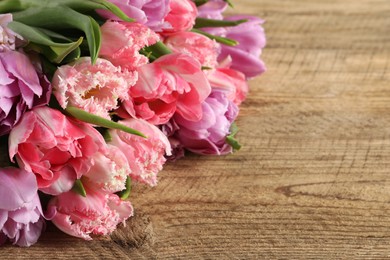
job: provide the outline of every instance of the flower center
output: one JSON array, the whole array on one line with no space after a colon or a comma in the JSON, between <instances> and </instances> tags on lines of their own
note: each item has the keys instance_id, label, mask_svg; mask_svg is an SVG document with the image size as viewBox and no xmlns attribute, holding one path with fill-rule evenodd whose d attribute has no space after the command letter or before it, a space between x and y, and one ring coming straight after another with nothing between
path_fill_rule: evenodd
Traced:
<instances>
[{"instance_id":1,"label":"flower center","mask_svg":"<svg viewBox=\"0 0 390 260\"><path fill-rule=\"evenodd\" d=\"M95 96L99 95L101 87L99 86L101 85L96 85L96 87L88 90L85 92L82 98L85 99L89 99L93 96Z\"/></svg>"}]
</instances>

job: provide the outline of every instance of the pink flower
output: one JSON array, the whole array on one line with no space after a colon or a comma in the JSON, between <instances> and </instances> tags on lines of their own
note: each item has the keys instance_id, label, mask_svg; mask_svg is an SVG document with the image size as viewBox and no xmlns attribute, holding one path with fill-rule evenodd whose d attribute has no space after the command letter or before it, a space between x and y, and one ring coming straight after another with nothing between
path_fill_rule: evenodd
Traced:
<instances>
[{"instance_id":1,"label":"pink flower","mask_svg":"<svg viewBox=\"0 0 390 260\"><path fill-rule=\"evenodd\" d=\"M198 14L196 6L193 1L187 0L170 0L170 11L166 17L165 16L165 21L169 23L172 26L169 28L163 28L163 34L178 32L183 31L188 31L192 29L194 24L195 24L195 20Z\"/></svg>"},{"instance_id":2,"label":"pink flower","mask_svg":"<svg viewBox=\"0 0 390 260\"><path fill-rule=\"evenodd\" d=\"M148 138L144 138L116 130L109 130L112 140L110 144L120 148L125 155L130 166L132 172L130 176L134 179L148 184L154 187L157 183L157 173L162 170L162 167L166 160L164 154L171 155L171 148L167 137L155 126L146 122L146 121L138 119L129 119L121 121L121 123L129 127L136 129L146 135Z\"/></svg>"},{"instance_id":3,"label":"pink flower","mask_svg":"<svg viewBox=\"0 0 390 260\"><path fill-rule=\"evenodd\" d=\"M249 88L244 74L238 71L228 68L219 68L212 71L208 74L208 78L211 85L213 89L223 90L227 96L229 100L233 101L236 105L240 105L246 98Z\"/></svg>"},{"instance_id":4,"label":"pink flower","mask_svg":"<svg viewBox=\"0 0 390 260\"><path fill-rule=\"evenodd\" d=\"M0 170L0 244L4 243L8 237L14 244L21 246L29 246L35 243L38 239L44 227L44 221L42 217L42 210L37 191L37 184L36 180L32 174L23 170L15 168L5 168Z\"/></svg>"},{"instance_id":5,"label":"pink flower","mask_svg":"<svg viewBox=\"0 0 390 260\"><path fill-rule=\"evenodd\" d=\"M102 38L102 43L99 55L104 58L112 62L115 66L119 66L123 69L132 70L149 62L147 57L138 52L143 48L154 44L159 40L159 36L154 32L144 25L137 23L108 21L101 26Z\"/></svg>"},{"instance_id":6,"label":"pink flower","mask_svg":"<svg viewBox=\"0 0 390 260\"><path fill-rule=\"evenodd\" d=\"M99 235L107 235L114 231L119 223L124 223L126 219L133 215L133 208L130 202L121 200L116 194L108 194L99 190L92 188L90 184L83 183L87 194L86 198L72 191L69 191L61 194L51 199L48 205L48 210L55 213L52 221L58 228L69 235L85 239L86 240L92 240L90 234Z\"/></svg>"},{"instance_id":7,"label":"pink flower","mask_svg":"<svg viewBox=\"0 0 390 260\"><path fill-rule=\"evenodd\" d=\"M6 51L0 53L0 132L0 136L9 133L13 126L18 122L25 111L34 107L47 104L50 98L51 92L51 85L47 80L34 66L31 62L28 56L20 52L14 51Z\"/></svg>"},{"instance_id":8,"label":"pink flower","mask_svg":"<svg viewBox=\"0 0 390 260\"><path fill-rule=\"evenodd\" d=\"M118 192L125 189L125 184L127 177L131 172L127 159L123 152L118 148L111 145L107 145L107 150L103 152L99 152L95 153L92 158L94 162L93 166L83 176L88 178L89 182L90 182L96 187L110 193Z\"/></svg>"},{"instance_id":9,"label":"pink flower","mask_svg":"<svg viewBox=\"0 0 390 260\"><path fill-rule=\"evenodd\" d=\"M104 141L100 133L91 126L87 124L69 119L57 110L46 107L41 107L25 113L18 125L11 132L9 138L9 154L11 159L15 156L20 167L35 174L39 189L46 193L54 195L70 190L73 186L75 180L80 178L84 173L88 172L93 163L91 157L99 150L104 149L105 145Z\"/></svg>"},{"instance_id":10,"label":"pink flower","mask_svg":"<svg viewBox=\"0 0 390 260\"><path fill-rule=\"evenodd\" d=\"M201 104L209 94L211 89L206 77L202 71L199 62L187 55L181 54L169 54L161 57L152 63L144 65L138 69L139 77L138 81L130 90L131 100L122 102L122 107L118 114L123 117L135 117L144 119L151 123L156 125L163 124L169 121L175 113L178 113L188 120L193 121L199 120L202 116L202 108Z\"/></svg>"},{"instance_id":11,"label":"pink flower","mask_svg":"<svg viewBox=\"0 0 390 260\"><path fill-rule=\"evenodd\" d=\"M134 19L139 23L144 24L150 28L155 31L161 31L161 28L167 26L164 20L165 17L169 11L169 0L108 0L118 6L127 16ZM118 20L118 18L110 12L105 10L98 10L98 12L103 18L114 20Z\"/></svg>"},{"instance_id":12,"label":"pink flower","mask_svg":"<svg viewBox=\"0 0 390 260\"><path fill-rule=\"evenodd\" d=\"M228 100L224 92L219 90L213 90L210 95L203 104L203 111L204 111L202 119L196 122L192 122L185 119L179 115L175 115L174 120L179 129L175 133L174 137L178 139L183 147L192 152L205 155L220 155L227 154L232 152L232 147L226 142L226 138L230 133L230 128L232 123L238 115L238 107L233 102Z\"/></svg>"},{"instance_id":13,"label":"pink flower","mask_svg":"<svg viewBox=\"0 0 390 260\"><path fill-rule=\"evenodd\" d=\"M220 48L219 44L212 40L207 37L197 33L189 32L180 32L168 36L165 40L165 44L172 50L175 52L187 54L198 60L201 64L203 66L214 68L218 65L217 59L219 54Z\"/></svg>"},{"instance_id":14,"label":"pink flower","mask_svg":"<svg viewBox=\"0 0 390 260\"><path fill-rule=\"evenodd\" d=\"M13 19L12 14L8 13L9 14L0 14L0 52L3 52L9 50L15 50L15 41L18 36L20 39L20 36L18 35L10 29L8 27L8 23L12 22Z\"/></svg>"},{"instance_id":15,"label":"pink flower","mask_svg":"<svg viewBox=\"0 0 390 260\"><path fill-rule=\"evenodd\" d=\"M84 57L76 61L76 63L69 65L64 65L58 68L53 77L53 91L56 98L62 108L66 108L68 105L76 107L96 115L109 119L109 112L118 107L118 99L123 100L128 100L128 90L137 81L137 74L129 71L123 71L119 68L114 66L111 62L99 58L93 66L89 57Z\"/></svg>"}]
</instances>

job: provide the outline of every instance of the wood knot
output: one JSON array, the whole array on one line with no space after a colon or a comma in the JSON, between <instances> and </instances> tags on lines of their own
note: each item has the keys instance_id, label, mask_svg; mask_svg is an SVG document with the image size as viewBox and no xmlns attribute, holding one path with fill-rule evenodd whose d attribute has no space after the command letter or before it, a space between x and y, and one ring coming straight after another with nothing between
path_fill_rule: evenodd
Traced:
<instances>
[{"instance_id":1,"label":"wood knot","mask_svg":"<svg viewBox=\"0 0 390 260\"><path fill-rule=\"evenodd\" d=\"M153 229L152 223L149 216L138 210L133 217L126 221L126 225L121 225L111 234L111 238L115 243L124 248L139 248L145 245L149 245L150 246L154 244L155 240L155 235Z\"/></svg>"}]
</instances>

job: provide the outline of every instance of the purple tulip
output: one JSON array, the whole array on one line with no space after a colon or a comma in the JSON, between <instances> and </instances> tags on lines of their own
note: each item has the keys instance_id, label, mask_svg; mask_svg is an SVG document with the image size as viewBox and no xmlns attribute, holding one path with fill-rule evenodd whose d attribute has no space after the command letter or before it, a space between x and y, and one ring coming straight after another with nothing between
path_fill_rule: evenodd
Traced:
<instances>
[{"instance_id":1,"label":"purple tulip","mask_svg":"<svg viewBox=\"0 0 390 260\"><path fill-rule=\"evenodd\" d=\"M8 23L12 22L12 14L7 13L9 14L0 14L0 51L2 52L8 50L15 50L15 46L16 38L18 37L20 38L17 34L8 28Z\"/></svg>"},{"instance_id":2,"label":"purple tulip","mask_svg":"<svg viewBox=\"0 0 390 260\"><path fill-rule=\"evenodd\" d=\"M37 191L37 183L34 175L21 169L11 168L6 168L0 169L0 244L2 244L8 239L14 244L25 247L34 244L38 239L44 227L44 220L42 217L42 210Z\"/></svg>"},{"instance_id":3,"label":"purple tulip","mask_svg":"<svg viewBox=\"0 0 390 260\"><path fill-rule=\"evenodd\" d=\"M228 3L222 0L211 0L204 4L198 7L198 17L203 18L215 20L221 20L224 18L223 13L226 10ZM220 36L224 36L227 30L223 27L206 27L201 29L204 31L210 34Z\"/></svg>"},{"instance_id":4,"label":"purple tulip","mask_svg":"<svg viewBox=\"0 0 390 260\"><path fill-rule=\"evenodd\" d=\"M176 115L174 119L179 128L174 135L184 148L195 153L207 155L220 155L227 154L232 152L232 147L226 142L226 138L230 133L230 128L232 123L238 115L238 107L231 101L229 101L224 92L217 90L213 90L209 97L203 103L203 116L201 120L196 122L186 120L179 115Z\"/></svg>"},{"instance_id":5,"label":"purple tulip","mask_svg":"<svg viewBox=\"0 0 390 260\"><path fill-rule=\"evenodd\" d=\"M108 0L118 6L127 16L134 19L139 23L147 25L150 28L155 31L161 31L163 27L170 27L163 21L169 11L169 0ZM118 18L110 12L105 10L99 10L98 13L103 17L109 19L118 20Z\"/></svg>"},{"instance_id":6,"label":"purple tulip","mask_svg":"<svg viewBox=\"0 0 390 260\"><path fill-rule=\"evenodd\" d=\"M232 61L231 68L243 72L247 78L251 78L261 74L266 70L264 62L260 58L262 51L266 44L266 39L264 31L261 25L265 22L257 17L240 15L238 16L232 16L224 19L227 20L238 20L245 19L249 21L236 26L226 28L226 34L222 36L238 41L239 45L233 47L225 45L222 45L221 52L219 56L220 62L230 56Z\"/></svg>"},{"instance_id":7,"label":"purple tulip","mask_svg":"<svg viewBox=\"0 0 390 260\"><path fill-rule=\"evenodd\" d=\"M224 12L228 5L226 1L222 0L211 0L204 4L198 7L198 16L203 18L220 20L224 19L222 13Z\"/></svg>"},{"instance_id":8,"label":"purple tulip","mask_svg":"<svg viewBox=\"0 0 390 260\"><path fill-rule=\"evenodd\" d=\"M181 158L185 157L185 151L183 146L178 139L174 136L175 134L180 128L176 123L174 120L171 120L165 124L161 125L161 131L167 136L171 146L171 155L169 156L165 156L167 160L167 161L174 162Z\"/></svg>"},{"instance_id":9,"label":"purple tulip","mask_svg":"<svg viewBox=\"0 0 390 260\"><path fill-rule=\"evenodd\" d=\"M0 136L8 133L19 120L22 114L28 109L47 104L49 100L51 92L51 87L45 76L38 72L30 60L25 54L15 51L8 51L0 53Z\"/></svg>"}]
</instances>

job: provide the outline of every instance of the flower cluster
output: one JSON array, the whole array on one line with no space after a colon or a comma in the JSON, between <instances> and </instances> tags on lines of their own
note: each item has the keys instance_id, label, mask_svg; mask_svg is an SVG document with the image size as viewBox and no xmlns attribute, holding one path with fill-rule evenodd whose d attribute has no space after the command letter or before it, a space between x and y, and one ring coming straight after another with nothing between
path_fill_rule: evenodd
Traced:
<instances>
[{"instance_id":1,"label":"flower cluster","mask_svg":"<svg viewBox=\"0 0 390 260\"><path fill-rule=\"evenodd\" d=\"M35 243L44 229L46 221L51 221L61 230L67 234L89 240L95 235L108 235L133 215L133 207L128 199L132 183L141 183L152 186L157 185L157 176L166 161L180 159L186 151L204 155L226 155L241 147L235 138L237 128L234 122L238 115L240 105L248 94L248 80L264 72L265 67L259 56L266 43L262 19L244 15L225 17L224 12L231 3L225 0L62 0L42 1L20 0L16 1L0 1L0 137L8 139L9 167L0 168L0 244L10 241L20 246L29 246Z\"/></svg>"}]
</instances>

